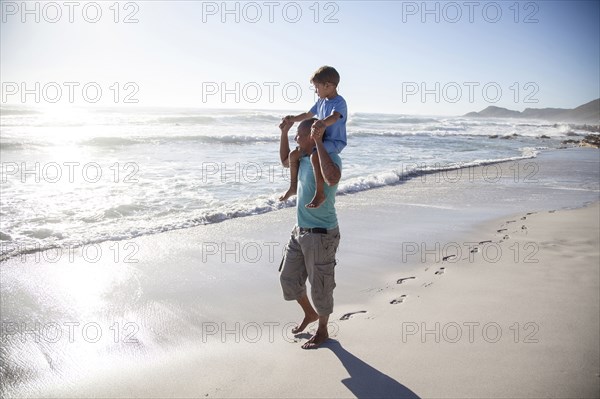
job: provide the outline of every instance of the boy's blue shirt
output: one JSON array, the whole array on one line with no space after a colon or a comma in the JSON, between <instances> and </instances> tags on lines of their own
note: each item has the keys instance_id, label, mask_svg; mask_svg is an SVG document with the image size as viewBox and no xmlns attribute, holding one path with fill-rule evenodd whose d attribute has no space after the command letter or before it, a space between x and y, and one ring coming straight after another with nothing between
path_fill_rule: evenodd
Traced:
<instances>
[{"instance_id":1,"label":"boy's blue shirt","mask_svg":"<svg viewBox=\"0 0 600 399\"><path fill-rule=\"evenodd\" d=\"M334 112L338 112L342 117L332 125L326 128L325 134L323 141L325 147L328 153L334 152L339 154L344 149L347 144L346 132L347 106L343 97L339 95L331 99L324 98L317 101L310 111L312 113L319 119L324 119L331 115Z\"/></svg>"}]
</instances>

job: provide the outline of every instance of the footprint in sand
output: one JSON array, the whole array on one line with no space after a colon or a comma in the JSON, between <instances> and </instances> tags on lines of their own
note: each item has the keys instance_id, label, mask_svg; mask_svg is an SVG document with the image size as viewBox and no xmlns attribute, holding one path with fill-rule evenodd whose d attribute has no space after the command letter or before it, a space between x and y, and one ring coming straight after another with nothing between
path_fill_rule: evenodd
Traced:
<instances>
[{"instance_id":1,"label":"footprint in sand","mask_svg":"<svg viewBox=\"0 0 600 399\"><path fill-rule=\"evenodd\" d=\"M433 282L432 282L427 282L429 283L425 283L421 286L426 288L433 284Z\"/></svg>"},{"instance_id":2,"label":"footprint in sand","mask_svg":"<svg viewBox=\"0 0 600 399\"><path fill-rule=\"evenodd\" d=\"M443 256L442 261L446 261L455 257L457 256L455 255L449 255L444 257Z\"/></svg>"},{"instance_id":3,"label":"footprint in sand","mask_svg":"<svg viewBox=\"0 0 600 399\"><path fill-rule=\"evenodd\" d=\"M531 215L536 213L538 212L529 212L525 215Z\"/></svg>"},{"instance_id":4,"label":"footprint in sand","mask_svg":"<svg viewBox=\"0 0 600 399\"><path fill-rule=\"evenodd\" d=\"M470 253L477 253L479 252L479 248L478 247L474 247L476 248L471 249Z\"/></svg>"},{"instance_id":5,"label":"footprint in sand","mask_svg":"<svg viewBox=\"0 0 600 399\"><path fill-rule=\"evenodd\" d=\"M524 230L526 230L528 228L524 225L522 225L521 229Z\"/></svg>"},{"instance_id":6,"label":"footprint in sand","mask_svg":"<svg viewBox=\"0 0 600 399\"><path fill-rule=\"evenodd\" d=\"M501 233L502 232L507 231L507 229L499 229L498 228L497 233Z\"/></svg>"},{"instance_id":7,"label":"footprint in sand","mask_svg":"<svg viewBox=\"0 0 600 399\"><path fill-rule=\"evenodd\" d=\"M340 320L347 320L353 315L359 313L365 313L368 311L361 311L363 310L359 311L347 313L340 317Z\"/></svg>"},{"instance_id":8,"label":"footprint in sand","mask_svg":"<svg viewBox=\"0 0 600 399\"><path fill-rule=\"evenodd\" d=\"M519 220L526 220L526 216L524 216Z\"/></svg>"},{"instance_id":9,"label":"footprint in sand","mask_svg":"<svg viewBox=\"0 0 600 399\"><path fill-rule=\"evenodd\" d=\"M515 220L510 220L505 222L508 224L509 223L513 223L517 221Z\"/></svg>"},{"instance_id":10,"label":"footprint in sand","mask_svg":"<svg viewBox=\"0 0 600 399\"><path fill-rule=\"evenodd\" d=\"M403 303L405 299L408 296L403 294L399 297L394 299L391 301L390 300L390 304L398 304Z\"/></svg>"},{"instance_id":11,"label":"footprint in sand","mask_svg":"<svg viewBox=\"0 0 600 399\"><path fill-rule=\"evenodd\" d=\"M491 240L483 240L485 241L480 241L479 244L480 245L487 243L491 243L493 241Z\"/></svg>"},{"instance_id":12,"label":"footprint in sand","mask_svg":"<svg viewBox=\"0 0 600 399\"><path fill-rule=\"evenodd\" d=\"M369 288L365 289L359 291L361 292L369 293L372 292L381 292L385 289L383 288ZM386 288L389 288L389 286L386 286Z\"/></svg>"},{"instance_id":13,"label":"footprint in sand","mask_svg":"<svg viewBox=\"0 0 600 399\"><path fill-rule=\"evenodd\" d=\"M434 273L434 274L439 275L441 275L445 273L445 267L441 267L439 270Z\"/></svg>"},{"instance_id":14,"label":"footprint in sand","mask_svg":"<svg viewBox=\"0 0 600 399\"><path fill-rule=\"evenodd\" d=\"M554 213L557 211L555 210L550 210L549 213Z\"/></svg>"},{"instance_id":15,"label":"footprint in sand","mask_svg":"<svg viewBox=\"0 0 600 399\"><path fill-rule=\"evenodd\" d=\"M417 277L408 277L406 278L402 278L397 280L397 284L402 284L404 281L412 279L414 279Z\"/></svg>"}]
</instances>

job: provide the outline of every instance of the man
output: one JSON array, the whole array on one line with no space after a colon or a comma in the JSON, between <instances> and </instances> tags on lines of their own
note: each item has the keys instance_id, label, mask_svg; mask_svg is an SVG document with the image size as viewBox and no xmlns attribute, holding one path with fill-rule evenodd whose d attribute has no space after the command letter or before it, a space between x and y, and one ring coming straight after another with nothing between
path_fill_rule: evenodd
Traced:
<instances>
[{"instance_id":1,"label":"man","mask_svg":"<svg viewBox=\"0 0 600 399\"><path fill-rule=\"evenodd\" d=\"M323 144L322 131L315 129L311 134L311 127L317 119L308 119L299 124L295 138L301 153L298 177L297 204L297 223L286 246L280 279L285 300L296 300L304 312L304 318L298 327L291 331L296 334L303 331L309 323L319 320L317 333L301 347L305 349L315 349L328 338L327 327L329 316L333 311L333 300L335 256L340 238L335 207L335 196L341 175L341 159L337 153L328 153ZM325 200L319 208L307 208L315 192L315 179L310 157L315 147L320 163L320 168L325 182L324 186ZM290 153L288 133L294 122L283 120L281 124L280 156L283 167L289 167L289 157ZM314 308L309 301L305 284L308 277L311 287L311 296Z\"/></svg>"}]
</instances>

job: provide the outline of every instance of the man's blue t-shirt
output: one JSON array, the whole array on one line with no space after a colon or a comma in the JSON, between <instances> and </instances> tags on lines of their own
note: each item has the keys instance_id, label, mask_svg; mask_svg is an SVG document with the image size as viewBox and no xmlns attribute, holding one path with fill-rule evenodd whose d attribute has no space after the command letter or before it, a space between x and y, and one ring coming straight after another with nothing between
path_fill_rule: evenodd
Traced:
<instances>
[{"instance_id":1,"label":"man's blue t-shirt","mask_svg":"<svg viewBox=\"0 0 600 399\"><path fill-rule=\"evenodd\" d=\"M326 199L318 208L314 209L306 208L306 205L311 202L316 191L314 173L312 165L308 156L300 157L298 178L297 201L297 222L299 227L309 228L313 228L317 227L321 228L332 229L338 226L337 216L335 209L335 197L338 185L330 186L324 183L324 192ZM334 153L330 153L331 160L339 167L341 173L342 165L342 161L338 154Z\"/></svg>"},{"instance_id":2,"label":"man's blue t-shirt","mask_svg":"<svg viewBox=\"0 0 600 399\"><path fill-rule=\"evenodd\" d=\"M346 132L347 106L345 101L342 96L338 95L331 99L324 98L317 101L310 111L312 114L316 115L319 120L324 119L330 116L334 111L340 114L341 118L332 125L326 128L325 135L323 139L324 146L328 153L339 153L343 150L347 143Z\"/></svg>"}]
</instances>

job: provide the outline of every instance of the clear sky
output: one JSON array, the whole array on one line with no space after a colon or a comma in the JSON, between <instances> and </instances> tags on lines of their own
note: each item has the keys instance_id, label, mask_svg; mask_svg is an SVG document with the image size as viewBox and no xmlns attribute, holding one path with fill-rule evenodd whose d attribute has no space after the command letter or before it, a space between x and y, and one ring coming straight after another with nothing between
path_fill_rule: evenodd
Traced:
<instances>
[{"instance_id":1,"label":"clear sky","mask_svg":"<svg viewBox=\"0 0 600 399\"><path fill-rule=\"evenodd\" d=\"M40 106L48 103L86 105L98 98L98 105L129 104L125 101L137 100L139 105L307 110L315 100L309 84L310 75L321 65L333 65L341 75L339 91L346 99L350 112L372 112L433 115L458 115L492 105L516 109L550 107L572 108L600 97L600 9L598 1L462 1L452 2L298 1L214 2L190 1L74 2L73 7L61 2L27 2L1 0L1 60L2 104L24 103L34 106L36 90Z\"/></svg>"}]
</instances>

